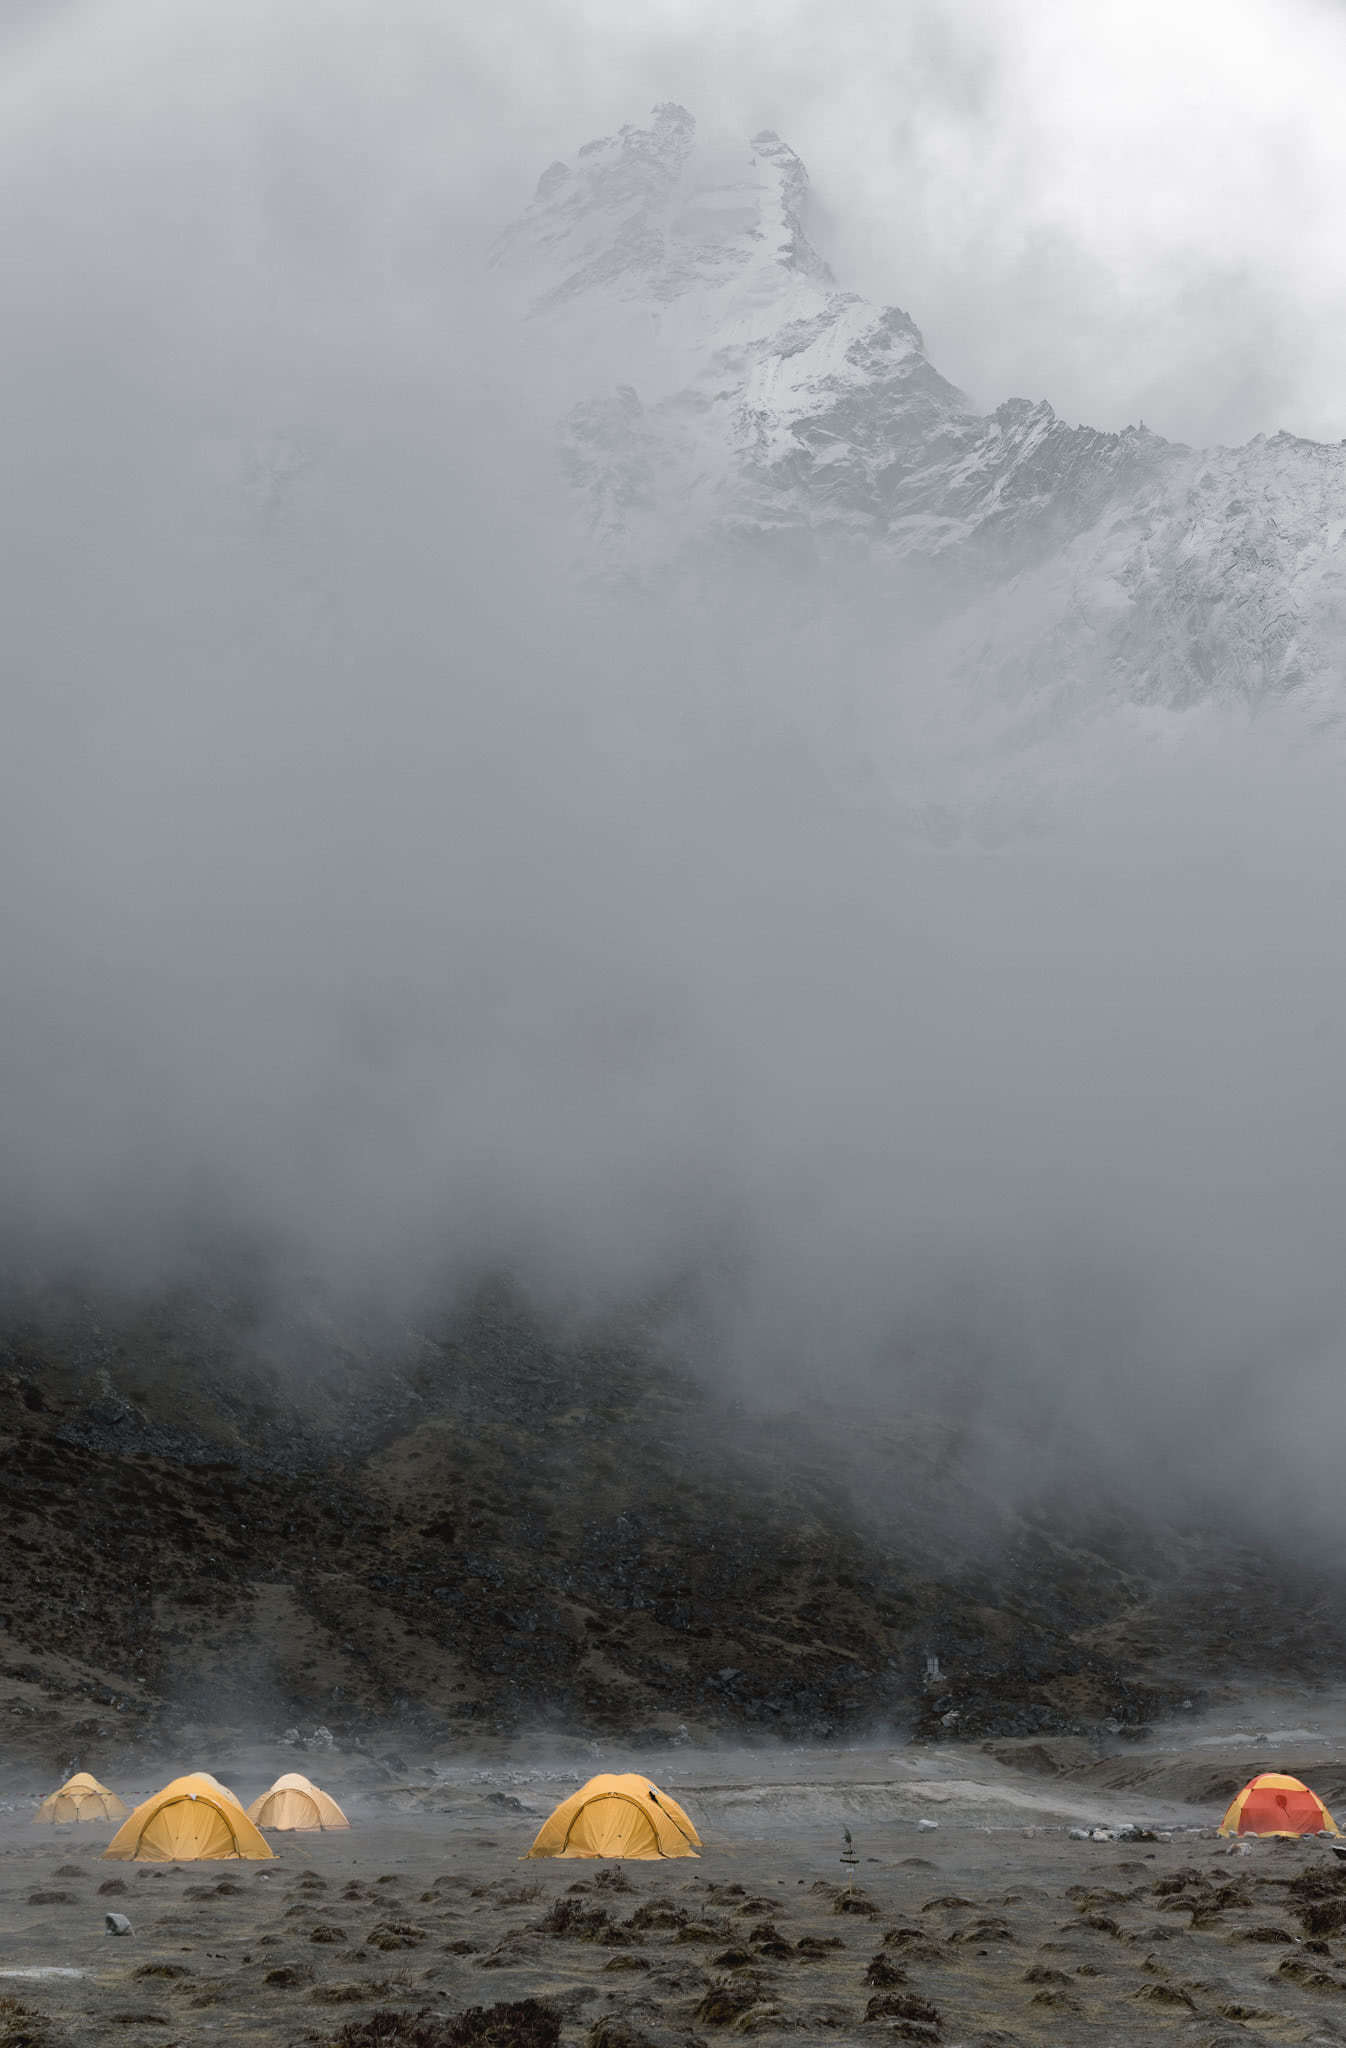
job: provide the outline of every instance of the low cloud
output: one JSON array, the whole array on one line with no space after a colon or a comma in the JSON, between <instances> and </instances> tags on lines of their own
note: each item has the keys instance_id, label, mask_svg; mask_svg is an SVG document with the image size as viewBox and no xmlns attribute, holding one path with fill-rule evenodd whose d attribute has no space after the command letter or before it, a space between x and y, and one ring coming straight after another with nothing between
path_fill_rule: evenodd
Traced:
<instances>
[{"instance_id":1,"label":"low cloud","mask_svg":"<svg viewBox=\"0 0 1346 2048\"><path fill-rule=\"evenodd\" d=\"M345 1293L416 1304L503 1265L548 1301L593 1311L672 1288L695 1306L701 1366L773 1400L847 1387L900 1402L910 1374L1107 1439L1140 1461L1203 1432L1253 1485L1270 1439L1283 1468L1326 1483L1335 1443L1346 1161L1335 1126L1345 974L1337 931L1346 846L1330 765L1287 725L1197 726L1165 747L1114 720L998 774L960 738L942 677L921 672L882 587L800 598L759 565L710 611L574 587L566 497L528 412L525 367L470 279L500 165L484 146L425 200L427 98L404 68L362 97L343 49L310 72L311 39L260 32L226 68L185 71L181 31L139 9L137 124L99 82L119 9L85 9L43 38L27 123L10 140L2 235L14 297L1 346L25 400L10 437L2 518L10 713L4 758L0 1186L14 1263L158 1284L188 1250L244 1235ZM640 44L640 73L689 32L671 10ZM971 118L1002 74L990 57L961 87Z\"/></svg>"}]
</instances>

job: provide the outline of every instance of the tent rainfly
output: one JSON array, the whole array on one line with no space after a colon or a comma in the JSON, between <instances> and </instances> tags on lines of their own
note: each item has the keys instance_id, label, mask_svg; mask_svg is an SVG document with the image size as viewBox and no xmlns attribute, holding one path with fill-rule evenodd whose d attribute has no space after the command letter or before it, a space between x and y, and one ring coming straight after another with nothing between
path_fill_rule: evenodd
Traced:
<instances>
[{"instance_id":1,"label":"tent rainfly","mask_svg":"<svg viewBox=\"0 0 1346 2048\"><path fill-rule=\"evenodd\" d=\"M81 1772L73 1775L59 1788L42 1801L34 1817L35 1824L57 1824L108 1821L119 1822L127 1816L128 1810L124 1802L89 1773Z\"/></svg>"},{"instance_id":2,"label":"tent rainfly","mask_svg":"<svg viewBox=\"0 0 1346 2048\"><path fill-rule=\"evenodd\" d=\"M643 1776L599 1774L560 1804L545 1822L528 1853L529 1857L652 1859L694 1856L702 1844L693 1823L680 1805Z\"/></svg>"},{"instance_id":3,"label":"tent rainfly","mask_svg":"<svg viewBox=\"0 0 1346 2048\"><path fill-rule=\"evenodd\" d=\"M133 1811L103 1853L108 1859L161 1861L271 1859L273 1853L236 1799L206 1773L176 1778Z\"/></svg>"},{"instance_id":4,"label":"tent rainfly","mask_svg":"<svg viewBox=\"0 0 1346 2048\"><path fill-rule=\"evenodd\" d=\"M268 1791L252 1803L247 1812L249 1819L259 1828L282 1830L305 1830L347 1828L350 1823L336 1801L301 1774L289 1773L279 1777Z\"/></svg>"},{"instance_id":5,"label":"tent rainfly","mask_svg":"<svg viewBox=\"0 0 1346 2048\"><path fill-rule=\"evenodd\" d=\"M1341 1831L1319 1797L1294 1776L1264 1772L1251 1779L1234 1798L1219 1829L1222 1835L1279 1835L1294 1836L1322 1832L1338 1835Z\"/></svg>"}]
</instances>

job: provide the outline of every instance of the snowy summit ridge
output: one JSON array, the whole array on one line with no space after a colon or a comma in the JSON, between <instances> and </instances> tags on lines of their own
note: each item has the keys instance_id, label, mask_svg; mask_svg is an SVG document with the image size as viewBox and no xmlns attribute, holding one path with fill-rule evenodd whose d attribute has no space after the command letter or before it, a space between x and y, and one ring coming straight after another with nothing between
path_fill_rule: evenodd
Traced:
<instances>
[{"instance_id":1,"label":"snowy summit ridge","mask_svg":"<svg viewBox=\"0 0 1346 2048\"><path fill-rule=\"evenodd\" d=\"M759 134L743 149L697 145L693 118L680 106L656 107L650 129L631 128L582 148L573 170L558 162L542 175L531 209L497 244L496 263L517 277L533 314L561 315L592 332L602 354L610 350L606 338L628 308L668 357L669 373L692 370L694 356L721 343L773 330L783 318L811 313L835 289L830 272L810 244L802 221L809 187L803 164L773 133Z\"/></svg>"},{"instance_id":2,"label":"snowy summit ridge","mask_svg":"<svg viewBox=\"0 0 1346 2048\"><path fill-rule=\"evenodd\" d=\"M1013 399L983 415L931 365L913 319L841 289L808 236L808 175L794 151L770 130L739 144L701 137L685 108L661 104L646 127L627 126L544 172L531 207L495 246L495 268L530 331L545 340L570 473L604 565L638 575L720 556L740 543L784 551L793 564L860 555L915 576L938 617L943 653L964 673L994 664L997 680L1033 692L1088 678L1105 697L1181 708L1209 699L1251 703L1295 694L1334 718L1346 709L1346 450L1278 434L1235 449L1195 452L1135 427L1113 434L1064 424L1047 403Z\"/></svg>"}]
</instances>

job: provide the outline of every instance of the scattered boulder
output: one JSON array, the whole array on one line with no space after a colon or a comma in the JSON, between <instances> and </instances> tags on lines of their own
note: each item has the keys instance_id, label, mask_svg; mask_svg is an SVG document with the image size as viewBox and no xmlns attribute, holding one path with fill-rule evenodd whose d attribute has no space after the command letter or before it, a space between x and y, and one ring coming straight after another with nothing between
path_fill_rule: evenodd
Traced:
<instances>
[{"instance_id":1,"label":"scattered boulder","mask_svg":"<svg viewBox=\"0 0 1346 2048\"><path fill-rule=\"evenodd\" d=\"M425 2009L415 2013L381 2009L361 2020L349 2022L330 2038L329 2048L557 2048L560 2036L560 2017L550 2005L531 1999L469 2009L444 2020Z\"/></svg>"},{"instance_id":2,"label":"scattered boulder","mask_svg":"<svg viewBox=\"0 0 1346 2048\"><path fill-rule=\"evenodd\" d=\"M1134 1995L1137 2002L1143 2002L1172 2009L1178 2008L1195 2011L1195 2003L1190 1994L1180 1987L1160 1980L1139 1989Z\"/></svg>"},{"instance_id":3,"label":"scattered boulder","mask_svg":"<svg viewBox=\"0 0 1346 2048\"><path fill-rule=\"evenodd\" d=\"M711 1985L697 2005L694 2016L700 2023L711 2026L732 2026L760 2000L760 1989L756 1982L722 1980Z\"/></svg>"},{"instance_id":4,"label":"scattered boulder","mask_svg":"<svg viewBox=\"0 0 1346 2048\"><path fill-rule=\"evenodd\" d=\"M309 2002L324 2005L340 2005L370 2002L386 1995L390 1987L387 1981L362 1980L315 1986L309 1993Z\"/></svg>"},{"instance_id":5,"label":"scattered boulder","mask_svg":"<svg viewBox=\"0 0 1346 2048\"><path fill-rule=\"evenodd\" d=\"M1276 1976L1290 1979L1309 1989L1327 1992L1340 1992L1343 1988L1342 1983L1318 1965L1296 1955L1285 1959L1278 1966Z\"/></svg>"},{"instance_id":6,"label":"scattered boulder","mask_svg":"<svg viewBox=\"0 0 1346 2048\"><path fill-rule=\"evenodd\" d=\"M414 1948L423 1944L428 1937L427 1930L409 1923L385 1922L375 1926L365 1938L366 1946L385 1952Z\"/></svg>"},{"instance_id":7,"label":"scattered boulder","mask_svg":"<svg viewBox=\"0 0 1346 2048\"><path fill-rule=\"evenodd\" d=\"M586 2048L658 2048L653 2038L625 2021L614 2018L603 2018L594 2023L586 2038Z\"/></svg>"},{"instance_id":8,"label":"scattered boulder","mask_svg":"<svg viewBox=\"0 0 1346 2048\"><path fill-rule=\"evenodd\" d=\"M626 1929L617 1930L608 1911L600 1906L589 1906L571 1897L557 1899L536 1925L536 1930L552 1937L591 1942L610 1939L616 1933L623 1940L633 1940L633 1934Z\"/></svg>"},{"instance_id":9,"label":"scattered boulder","mask_svg":"<svg viewBox=\"0 0 1346 2048\"><path fill-rule=\"evenodd\" d=\"M890 2035L902 2040L935 2044L940 2040L942 2021L938 2009L928 2002L914 1995L896 1994L880 1994L870 1999L864 2017L866 2023L883 2023Z\"/></svg>"},{"instance_id":10,"label":"scattered boulder","mask_svg":"<svg viewBox=\"0 0 1346 2048\"><path fill-rule=\"evenodd\" d=\"M0 2048L59 2048L65 2038L56 2033L46 2015L7 1996L0 1996Z\"/></svg>"},{"instance_id":11,"label":"scattered boulder","mask_svg":"<svg viewBox=\"0 0 1346 2048\"><path fill-rule=\"evenodd\" d=\"M1016 1937L1008 1922L998 1917L982 1917L955 1932L949 1938L951 1943L961 1945L976 1945L995 1942L1014 1942Z\"/></svg>"},{"instance_id":12,"label":"scattered boulder","mask_svg":"<svg viewBox=\"0 0 1346 2048\"><path fill-rule=\"evenodd\" d=\"M688 1912L666 1900L656 1898L636 1908L624 1924L629 1931L640 1932L677 1929L686 1925L690 1918Z\"/></svg>"}]
</instances>

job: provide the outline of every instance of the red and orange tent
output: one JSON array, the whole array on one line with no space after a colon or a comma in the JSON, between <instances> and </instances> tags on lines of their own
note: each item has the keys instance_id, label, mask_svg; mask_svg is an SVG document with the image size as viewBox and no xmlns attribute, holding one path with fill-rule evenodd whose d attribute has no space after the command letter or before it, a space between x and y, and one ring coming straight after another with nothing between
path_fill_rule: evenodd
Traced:
<instances>
[{"instance_id":1,"label":"red and orange tent","mask_svg":"<svg viewBox=\"0 0 1346 2048\"><path fill-rule=\"evenodd\" d=\"M1341 1833L1334 1819L1319 1797L1294 1776L1270 1772L1257 1775L1237 1794L1226 1813L1219 1832L1225 1835L1302 1835L1320 1832Z\"/></svg>"}]
</instances>

